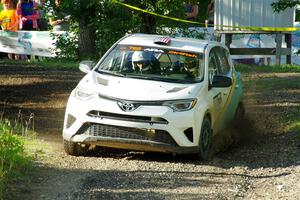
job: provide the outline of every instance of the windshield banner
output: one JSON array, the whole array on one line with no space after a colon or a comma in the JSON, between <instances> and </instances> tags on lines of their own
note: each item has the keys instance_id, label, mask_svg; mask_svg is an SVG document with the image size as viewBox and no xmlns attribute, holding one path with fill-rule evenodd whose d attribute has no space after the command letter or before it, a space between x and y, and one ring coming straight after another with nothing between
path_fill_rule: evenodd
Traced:
<instances>
[{"instance_id":1,"label":"windshield banner","mask_svg":"<svg viewBox=\"0 0 300 200\"><path fill-rule=\"evenodd\" d=\"M53 34L62 34L63 32L38 31L20 31L14 32L4 31L0 31L0 52L9 53L21 54L28 55L33 55L47 57L54 57L56 56L55 51L55 41L53 37Z\"/></svg>"}]
</instances>

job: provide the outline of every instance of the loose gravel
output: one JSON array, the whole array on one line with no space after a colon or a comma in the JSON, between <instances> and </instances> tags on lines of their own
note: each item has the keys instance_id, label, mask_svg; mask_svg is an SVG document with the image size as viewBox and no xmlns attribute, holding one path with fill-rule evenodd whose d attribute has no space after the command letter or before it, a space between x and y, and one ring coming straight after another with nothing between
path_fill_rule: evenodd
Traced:
<instances>
[{"instance_id":1,"label":"loose gravel","mask_svg":"<svg viewBox=\"0 0 300 200\"><path fill-rule=\"evenodd\" d=\"M21 109L25 116L35 112L35 127L42 143L49 144L45 151L45 155L34 163L34 170L30 179L16 185L6 197L13 199L57 200L106 199L215 199L221 200L234 199L300 199L300 148L296 133L286 131L281 124L281 116L287 113L300 103L300 90L292 89L260 91L254 86L248 87L245 96L245 104L248 118L247 125L238 132L243 136L240 143L232 146L224 152L220 152L209 162L196 161L187 156L175 156L167 154L132 152L107 149L90 155L86 157L75 157L66 155L63 151L60 133L61 132L64 110L68 95L82 75L78 72L64 72L32 67L23 68L16 66L0 66L0 100L1 108L5 108L6 115L13 116ZM280 79L300 79L300 74L275 75L270 76ZM258 77L252 74L251 76L244 76L244 80L253 80ZM258 79L268 78L268 76L261 74Z\"/></svg>"}]
</instances>

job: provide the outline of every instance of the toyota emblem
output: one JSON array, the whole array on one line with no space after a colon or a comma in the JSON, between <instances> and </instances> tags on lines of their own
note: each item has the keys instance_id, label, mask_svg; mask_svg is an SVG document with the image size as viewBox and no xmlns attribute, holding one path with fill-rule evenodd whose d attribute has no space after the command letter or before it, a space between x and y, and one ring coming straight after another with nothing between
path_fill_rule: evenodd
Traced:
<instances>
[{"instance_id":1,"label":"toyota emblem","mask_svg":"<svg viewBox=\"0 0 300 200\"><path fill-rule=\"evenodd\" d=\"M136 107L133 103L127 102L118 102L118 107L119 105L120 109L126 112L130 112L136 109Z\"/></svg>"}]
</instances>

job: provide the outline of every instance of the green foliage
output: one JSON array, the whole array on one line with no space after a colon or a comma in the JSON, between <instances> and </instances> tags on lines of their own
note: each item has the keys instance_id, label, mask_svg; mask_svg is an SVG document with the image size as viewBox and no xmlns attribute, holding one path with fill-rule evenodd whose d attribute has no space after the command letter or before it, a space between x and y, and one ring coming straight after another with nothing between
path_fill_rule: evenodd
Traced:
<instances>
[{"instance_id":1,"label":"green foliage","mask_svg":"<svg viewBox=\"0 0 300 200\"><path fill-rule=\"evenodd\" d=\"M200 32L196 30L181 28L160 28L162 29L158 29L157 32L159 34L165 35L176 36L192 38L201 39L205 39L205 37L208 33L208 32L204 30L205 31Z\"/></svg>"},{"instance_id":2,"label":"green foliage","mask_svg":"<svg viewBox=\"0 0 300 200\"><path fill-rule=\"evenodd\" d=\"M14 132L15 133L22 133L22 126L18 123L12 123L7 119L2 119L0 122L1 123L0 126L0 133L11 134Z\"/></svg>"},{"instance_id":3,"label":"green foliage","mask_svg":"<svg viewBox=\"0 0 300 200\"><path fill-rule=\"evenodd\" d=\"M6 182L14 179L20 176L20 174L28 165L30 158L24 155L24 140L20 136L12 134L12 130L16 127L12 127L9 121L5 119L0 122L0 199L4 198L3 197L3 192L5 188Z\"/></svg>"},{"instance_id":4,"label":"green foliage","mask_svg":"<svg viewBox=\"0 0 300 200\"><path fill-rule=\"evenodd\" d=\"M285 10L285 9L293 7L297 5L300 5L300 0L280 0L278 1L277 1L271 4L273 8L273 9L275 12L279 12Z\"/></svg>"},{"instance_id":5,"label":"green foliage","mask_svg":"<svg viewBox=\"0 0 300 200\"><path fill-rule=\"evenodd\" d=\"M67 70L74 71L78 70L79 64L79 62L75 60L71 60L67 58L47 58L33 64L37 67L41 67L50 69L63 70L63 71Z\"/></svg>"},{"instance_id":6,"label":"green foliage","mask_svg":"<svg viewBox=\"0 0 300 200\"><path fill-rule=\"evenodd\" d=\"M181 19L185 19L185 3L189 1L183 0L158 0L154 1L150 0L138 1L134 1L130 0L132 1L126 1L124 2L134 6L159 14L171 17L173 17ZM195 0L190 2L198 5L199 14L198 14L196 22L204 23L208 16L207 15L207 7L210 1L211 0ZM190 24L185 23L158 17L155 17L157 21L157 26L160 27L164 26L167 27L179 27L181 28L190 26ZM140 17L142 16L142 12L133 10L131 11L136 15Z\"/></svg>"},{"instance_id":7,"label":"green foliage","mask_svg":"<svg viewBox=\"0 0 300 200\"><path fill-rule=\"evenodd\" d=\"M135 16L130 12L123 7L117 4L113 3L109 1L105 1L101 3L103 4L98 5L97 10L98 10L96 18L92 20L96 30L96 37L97 59L101 56L110 48L112 44L122 37L127 33L132 32L139 32L139 24L141 24L141 20Z\"/></svg>"},{"instance_id":8,"label":"green foliage","mask_svg":"<svg viewBox=\"0 0 300 200\"><path fill-rule=\"evenodd\" d=\"M76 60L81 59L79 53L78 38L81 27L79 22L83 20L88 21L88 27L93 28L96 35L95 45L96 50L91 57L98 58L106 52L111 45L127 33L135 33L139 32L150 33L166 33L165 28L167 27L172 29L176 28L184 29L193 25L162 18L154 16L119 5L110 0L104 0L100 1L94 0L66 0L62 2L63 9L68 11L72 17L71 21L73 28L68 36L57 36L58 57ZM185 11L184 4L188 1L182 0L122 0L122 2L159 14L173 17L185 19ZM207 6L210 0L194 0L193 3L198 4L199 10L197 21L204 23L205 19L207 19ZM203 38L203 35L197 35L198 38ZM51 0L52 7L54 0Z\"/></svg>"},{"instance_id":9,"label":"green foliage","mask_svg":"<svg viewBox=\"0 0 300 200\"><path fill-rule=\"evenodd\" d=\"M27 163L27 159L26 161L23 156L24 148L24 142L22 138L16 135L11 134L7 133L3 133L1 134L0 135L0 156L3 164L2 168L7 169L8 173L14 169L14 168L18 168L23 166Z\"/></svg>"},{"instance_id":10,"label":"green foliage","mask_svg":"<svg viewBox=\"0 0 300 200\"><path fill-rule=\"evenodd\" d=\"M296 10L296 12L295 21L298 22L300 21L300 10Z\"/></svg>"},{"instance_id":11,"label":"green foliage","mask_svg":"<svg viewBox=\"0 0 300 200\"><path fill-rule=\"evenodd\" d=\"M21 137L14 135L5 133L1 133L0 136L0 200L3 195L3 192L5 188L6 183L15 179L19 177L21 172L28 166L29 162L30 159L24 155L23 150L24 152L24 143Z\"/></svg>"},{"instance_id":12,"label":"green foliage","mask_svg":"<svg viewBox=\"0 0 300 200\"><path fill-rule=\"evenodd\" d=\"M36 60L35 62L25 62L21 60L14 60L4 59L0 61L0 65L1 64L8 67L11 65L21 65L25 67L27 66L48 68L49 69L53 69L65 71L71 71L78 70L79 62L65 58L44 58L40 60Z\"/></svg>"},{"instance_id":13,"label":"green foliage","mask_svg":"<svg viewBox=\"0 0 300 200\"><path fill-rule=\"evenodd\" d=\"M300 138L300 112L299 108L292 108L294 109L290 109L288 113L282 119L282 120L286 125L287 132L288 131L295 131L297 133L299 140Z\"/></svg>"},{"instance_id":14,"label":"green foliage","mask_svg":"<svg viewBox=\"0 0 300 200\"><path fill-rule=\"evenodd\" d=\"M295 72L300 72L300 66L294 65L284 65L276 66L278 65L268 66L264 66L250 65L239 64L235 65L236 70L243 73L251 73L253 72L258 73L256 72L263 73L278 73Z\"/></svg>"},{"instance_id":15,"label":"green foliage","mask_svg":"<svg viewBox=\"0 0 300 200\"><path fill-rule=\"evenodd\" d=\"M55 45L56 49L54 49L56 52L57 57L60 59L64 59L77 60L79 59L78 50L77 43L78 45L78 37L76 34L67 32L66 33L60 34L51 33L51 35L55 40L56 41Z\"/></svg>"},{"instance_id":16,"label":"green foliage","mask_svg":"<svg viewBox=\"0 0 300 200\"><path fill-rule=\"evenodd\" d=\"M300 82L296 79L290 79L288 82L286 79L282 79L275 76L271 76L271 77L263 79L255 80L250 80L244 83L247 88L249 88L255 85L255 87L262 91L267 90L280 90L284 89L288 90L289 89L291 90L300 88Z\"/></svg>"}]
</instances>

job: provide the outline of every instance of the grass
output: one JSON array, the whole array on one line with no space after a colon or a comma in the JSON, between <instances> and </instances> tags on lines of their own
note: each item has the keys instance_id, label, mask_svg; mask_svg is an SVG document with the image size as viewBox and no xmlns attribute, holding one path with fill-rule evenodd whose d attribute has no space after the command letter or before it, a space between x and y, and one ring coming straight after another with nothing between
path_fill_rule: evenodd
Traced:
<instances>
[{"instance_id":1,"label":"grass","mask_svg":"<svg viewBox=\"0 0 300 200\"><path fill-rule=\"evenodd\" d=\"M265 90L276 90L289 89L287 90L296 89L300 89L300 78L286 77L288 78L273 77L270 77L266 78L262 78L254 80L250 80L244 81L244 84L246 88L255 87L260 90L262 91Z\"/></svg>"},{"instance_id":2,"label":"grass","mask_svg":"<svg viewBox=\"0 0 300 200\"><path fill-rule=\"evenodd\" d=\"M287 96L280 99L276 99L282 101L289 100L289 92L291 92L291 97L293 97L293 92L300 90L300 78L295 76L287 77L289 76L283 77L278 77L269 75L265 77L260 77L244 81L243 80L244 84L245 90L250 90L254 87L256 91L259 91L263 95L270 94L270 90L271 91L283 93ZM237 71L241 72L242 75L252 74L267 73L295 73L300 72L300 66L291 65L273 66L257 66L237 65L236 67ZM284 129L288 132L296 132L300 140L300 106L291 105L287 107L288 111L283 113L282 114L280 123L284 126ZM290 100L297 104L298 102L294 100Z\"/></svg>"},{"instance_id":3,"label":"grass","mask_svg":"<svg viewBox=\"0 0 300 200\"><path fill-rule=\"evenodd\" d=\"M286 115L282 117L282 121L285 125L286 132L287 131L292 131L297 133L298 139L300 139L300 108L298 107L290 109L289 108L289 112Z\"/></svg>"},{"instance_id":4,"label":"grass","mask_svg":"<svg viewBox=\"0 0 300 200\"><path fill-rule=\"evenodd\" d=\"M254 73L252 72L261 73L285 73L300 72L300 66L292 65L285 65L277 66L279 65L266 66L248 65L240 64L238 64L235 66L237 70L238 71L242 73Z\"/></svg>"},{"instance_id":5,"label":"grass","mask_svg":"<svg viewBox=\"0 0 300 200\"><path fill-rule=\"evenodd\" d=\"M29 62L24 60L20 60L16 61L17 60L2 59L0 62L1 65L20 65L25 66L42 67L47 69L66 70L77 70L79 66L79 62L75 61L65 60L67 59L48 58L43 58L39 60L30 60Z\"/></svg>"},{"instance_id":6,"label":"grass","mask_svg":"<svg viewBox=\"0 0 300 200\"><path fill-rule=\"evenodd\" d=\"M21 60L17 61L13 60L5 59L0 60L0 64L5 65L15 65L30 66L41 67L49 69L76 70L77 70L79 65L80 61L77 61L59 58L43 58L38 60L36 59L28 61ZM292 65L286 65L276 66L278 65L266 66L248 65L242 64L236 64L235 67L239 72L244 73L250 73L254 72L259 73L280 73L295 72L299 72L300 74L300 66Z\"/></svg>"},{"instance_id":7,"label":"grass","mask_svg":"<svg viewBox=\"0 0 300 200\"><path fill-rule=\"evenodd\" d=\"M8 187L9 183L10 183L22 180L31 169L31 161L43 154L43 146L36 140L36 136L33 130L29 130L30 124L32 119L27 120L24 125L19 119L13 120L9 120L3 117L3 113L0 118L0 200L5 199L12 195L9 192Z\"/></svg>"},{"instance_id":8,"label":"grass","mask_svg":"<svg viewBox=\"0 0 300 200\"><path fill-rule=\"evenodd\" d=\"M14 179L19 176L23 169L25 169L29 162L30 158L24 154L24 139L18 135L13 132L15 128L9 120L5 119L1 119L0 124L0 199L3 199L3 194L6 187L7 181Z\"/></svg>"}]
</instances>

